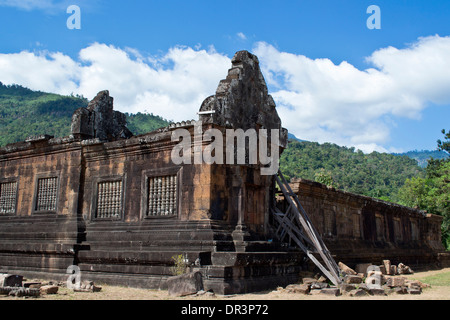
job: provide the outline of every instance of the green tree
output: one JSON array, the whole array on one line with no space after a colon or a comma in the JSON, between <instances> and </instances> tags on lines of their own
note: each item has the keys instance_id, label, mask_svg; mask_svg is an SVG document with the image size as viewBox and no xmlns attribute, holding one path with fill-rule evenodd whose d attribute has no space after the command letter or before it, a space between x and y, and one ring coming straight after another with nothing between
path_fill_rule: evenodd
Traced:
<instances>
[{"instance_id":1,"label":"green tree","mask_svg":"<svg viewBox=\"0 0 450 320\"><path fill-rule=\"evenodd\" d=\"M333 185L333 179L332 175L330 171L327 171L323 168L319 169L315 174L315 181L327 185L327 186L332 187Z\"/></svg>"},{"instance_id":2,"label":"green tree","mask_svg":"<svg viewBox=\"0 0 450 320\"><path fill-rule=\"evenodd\" d=\"M449 228L450 224L450 159L442 159L440 160L431 158L428 162L425 178L415 178L407 179L404 186L399 190L398 194L399 202L404 205L421 209L431 213L443 216L442 233L442 240L445 247L450 250L450 232ZM448 152L450 148L450 132L446 134L444 129L442 132L445 136L445 141L438 140L438 149L447 151Z\"/></svg>"},{"instance_id":3,"label":"green tree","mask_svg":"<svg viewBox=\"0 0 450 320\"><path fill-rule=\"evenodd\" d=\"M445 129L443 129L442 132L444 134L445 138L448 141L441 141L440 139L436 142L438 142L438 149L442 151L450 152L450 129L448 133L445 132Z\"/></svg>"},{"instance_id":4,"label":"green tree","mask_svg":"<svg viewBox=\"0 0 450 320\"><path fill-rule=\"evenodd\" d=\"M417 165L417 161L409 157L375 152L366 155L361 151L328 143L321 144L314 142L292 140L283 152L280 161L280 168L287 179L298 178L313 180L329 185L330 184L337 189L373 197L387 201L397 202L396 197L398 190L405 183L405 179L425 175L425 170Z\"/></svg>"}]
</instances>

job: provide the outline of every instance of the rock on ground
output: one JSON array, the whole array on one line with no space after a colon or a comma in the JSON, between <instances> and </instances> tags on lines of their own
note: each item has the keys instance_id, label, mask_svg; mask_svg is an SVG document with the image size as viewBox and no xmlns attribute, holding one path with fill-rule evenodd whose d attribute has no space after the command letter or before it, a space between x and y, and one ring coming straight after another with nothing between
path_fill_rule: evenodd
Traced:
<instances>
[{"instance_id":1,"label":"rock on ground","mask_svg":"<svg viewBox=\"0 0 450 320\"><path fill-rule=\"evenodd\" d=\"M202 276L200 272L192 272L188 273L178 276L170 277L167 281L168 288L168 292L170 296L180 296L178 297L185 296L195 294L199 291L204 290Z\"/></svg>"}]
</instances>

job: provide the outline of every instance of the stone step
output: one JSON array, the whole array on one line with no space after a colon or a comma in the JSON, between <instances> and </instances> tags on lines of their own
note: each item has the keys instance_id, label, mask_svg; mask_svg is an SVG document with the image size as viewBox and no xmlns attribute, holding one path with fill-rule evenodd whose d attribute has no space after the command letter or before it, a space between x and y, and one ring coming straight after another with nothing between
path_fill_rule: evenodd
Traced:
<instances>
[{"instance_id":1,"label":"stone step","mask_svg":"<svg viewBox=\"0 0 450 320\"><path fill-rule=\"evenodd\" d=\"M80 251L78 254L78 260L80 264L86 263L99 264L124 264L165 265L174 265L174 257L181 254L185 254L190 264L193 263L198 259L204 264L210 264L211 254L210 252L200 252L196 251L190 252L186 252L173 250L169 251L128 251L96 250L92 250L88 251Z\"/></svg>"},{"instance_id":2,"label":"stone step","mask_svg":"<svg viewBox=\"0 0 450 320\"><path fill-rule=\"evenodd\" d=\"M98 241L108 241L112 242L119 241L153 241L170 239L171 240L183 240L181 241L190 240L231 240L231 236L228 234L215 234L210 231L208 232L196 232L181 230L165 230L167 231L139 232L129 232L125 231L117 232L89 232L86 237L86 240L91 243Z\"/></svg>"},{"instance_id":3,"label":"stone step","mask_svg":"<svg viewBox=\"0 0 450 320\"><path fill-rule=\"evenodd\" d=\"M49 254L37 253L39 254L26 253L20 254L16 253L12 254L0 253L0 259L1 263L0 268L0 272L4 272L4 270L13 267L21 270L24 268L33 268L37 270L52 268L61 269L65 269L69 266L74 264L74 255L67 254L63 255Z\"/></svg>"},{"instance_id":4,"label":"stone step","mask_svg":"<svg viewBox=\"0 0 450 320\"><path fill-rule=\"evenodd\" d=\"M76 243L76 241L63 241L66 243L54 243L47 241L40 240L35 240L31 243L15 242L11 241L5 242L0 242L0 252L15 252L19 253L24 252L38 253L55 254L61 253L62 254L74 254L74 246Z\"/></svg>"}]
</instances>

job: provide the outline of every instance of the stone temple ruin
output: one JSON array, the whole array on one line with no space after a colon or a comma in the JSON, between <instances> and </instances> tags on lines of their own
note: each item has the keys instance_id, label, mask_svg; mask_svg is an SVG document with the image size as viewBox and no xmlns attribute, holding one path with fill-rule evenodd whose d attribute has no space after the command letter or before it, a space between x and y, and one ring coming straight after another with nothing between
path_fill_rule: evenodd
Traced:
<instances>
[{"instance_id":1,"label":"stone temple ruin","mask_svg":"<svg viewBox=\"0 0 450 320\"><path fill-rule=\"evenodd\" d=\"M273 176L261 174L259 165L213 164L173 164L170 154L176 144L171 138L173 131L181 127L189 131L195 144L194 121L185 121L139 136L133 136L126 126L125 115L113 109L113 100L108 91L102 91L84 108L76 110L72 118L71 136L56 139L46 135L33 137L0 149L0 273L20 274L32 278L66 279L68 266L78 265L84 278L102 283L149 288L167 288L166 280L172 275L173 256L182 255L191 270L201 272L205 289L221 294L252 292L288 285L298 280L300 271L312 267L304 252L293 246L288 237L280 239L274 229L273 207L283 210L288 206L285 197L276 190ZM379 264L384 259L416 265L448 265L448 255L444 254L440 238L441 217L377 200L332 189L311 181L295 180L291 185L334 258L349 265L364 262ZM281 132L279 145L281 152L287 145L287 130L283 129L273 99L269 94L256 56L244 51L236 52L226 79L220 81L216 93L204 101L199 110L203 133L212 127L223 132L228 128L253 129L277 129Z\"/></svg>"}]
</instances>

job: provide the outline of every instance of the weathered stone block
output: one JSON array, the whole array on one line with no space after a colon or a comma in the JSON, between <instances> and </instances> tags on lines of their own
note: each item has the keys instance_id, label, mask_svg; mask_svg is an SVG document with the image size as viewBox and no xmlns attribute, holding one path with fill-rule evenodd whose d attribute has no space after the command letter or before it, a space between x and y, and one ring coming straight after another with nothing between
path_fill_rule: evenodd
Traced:
<instances>
[{"instance_id":1,"label":"weathered stone block","mask_svg":"<svg viewBox=\"0 0 450 320\"><path fill-rule=\"evenodd\" d=\"M417 295L422 293L422 292L421 288L413 287L412 288L408 288L407 290L409 294Z\"/></svg>"},{"instance_id":2,"label":"weathered stone block","mask_svg":"<svg viewBox=\"0 0 450 320\"><path fill-rule=\"evenodd\" d=\"M311 295L317 295L321 294L322 289L311 289L309 293Z\"/></svg>"},{"instance_id":3,"label":"weathered stone block","mask_svg":"<svg viewBox=\"0 0 450 320\"><path fill-rule=\"evenodd\" d=\"M346 275L344 278L344 282L348 284L358 284L362 283L362 277L361 277L357 275Z\"/></svg>"},{"instance_id":4,"label":"weathered stone block","mask_svg":"<svg viewBox=\"0 0 450 320\"><path fill-rule=\"evenodd\" d=\"M9 296L24 297L22 296L38 297L40 294L40 289L27 288L21 287L6 287L4 288L9 288L11 289L9 293L8 294Z\"/></svg>"},{"instance_id":5,"label":"weathered stone block","mask_svg":"<svg viewBox=\"0 0 450 320\"><path fill-rule=\"evenodd\" d=\"M357 274L362 273L365 277L367 274L367 268L373 264L370 263L364 263L360 264L357 264L355 268L355 272L359 273Z\"/></svg>"},{"instance_id":6,"label":"weathered stone block","mask_svg":"<svg viewBox=\"0 0 450 320\"><path fill-rule=\"evenodd\" d=\"M390 275L396 275L397 273L397 266L393 265L391 267Z\"/></svg>"},{"instance_id":7,"label":"weathered stone block","mask_svg":"<svg viewBox=\"0 0 450 320\"><path fill-rule=\"evenodd\" d=\"M408 289L406 287L402 286L400 287L395 287L394 289L394 293L399 294L406 294L408 293Z\"/></svg>"},{"instance_id":8,"label":"weathered stone block","mask_svg":"<svg viewBox=\"0 0 450 320\"><path fill-rule=\"evenodd\" d=\"M386 275L387 273L386 269L384 265L380 265L379 268L379 269L381 273L381 274Z\"/></svg>"},{"instance_id":9,"label":"weathered stone block","mask_svg":"<svg viewBox=\"0 0 450 320\"><path fill-rule=\"evenodd\" d=\"M380 288L369 288L369 294L374 295L381 296L385 296L386 294L384 289Z\"/></svg>"},{"instance_id":10,"label":"weathered stone block","mask_svg":"<svg viewBox=\"0 0 450 320\"><path fill-rule=\"evenodd\" d=\"M23 285L23 287L28 288L39 288L43 285L42 284L41 282L24 282Z\"/></svg>"},{"instance_id":11,"label":"weathered stone block","mask_svg":"<svg viewBox=\"0 0 450 320\"><path fill-rule=\"evenodd\" d=\"M203 282L202 275L199 271L194 273L189 273L178 276L171 277L167 280L168 292L170 296L184 296L194 294L201 290L204 290L203 286Z\"/></svg>"},{"instance_id":12,"label":"weathered stone block","mask_svg":"<svg viewBox=\"0 0 450 320\"><path fill-rule=\"evenodd\" d=\"M398 276L394 277L389 277L386 282L387 286L392 287L400 287L405 286L405 281L406 283L407 278L403 277L399 277Z\"/></svg>"},{"instance_id":13,"label":"weathered stone block","mask_svg":"<svg viewBox=\"0 0 450 320\"><path fill-rule=\"evenodd\" d=\"M0 274L0 286L7 287L22 287L22 284L23 276L19 275L5 274Z\"/></svg>"},{"instance_id":14,"label":"weathered stone block","mask_svg":"<svg viewBox=\"0 0 450 320\"><path fill-rule=\"evenodd\" d=\"M102 287L98 286L96 286L94 282L85 280L80 283L72 288L75 292L97 292L101 291Z\"/></svg>"},{"instance_id":15,"label":"weathered stone block","mask_svg":"<svg viewBox=\"0 0 450 320\"><path fill-rule=\"evenodd\" d=\"M340 286L340 290L341 294L349 293L350 292L354 290L356 290L356 286L353 284L342 283Z\"/></svg>"},{"instance_id":16,"label":"weathered stone block","mask_svg":"<svg viewBox=\"0 0 450 320\"><path fill-rule=\"evenodd\" d=\"M311 284L311 289L321 289L329 287L328 283L322 282L315 282Z\"/></svg>"},{"instance_id":17,"label":"weathered stone block","mask_svg":"<svg viewBox=\"0 0 450 320\"><path fill-rule=\"evenodd\" d=\"M349 292L349 294L350 296L355 297L359 297L368 296L368 294L365 290L361 289L356 289Z\"/></svg>"},{"instance_id":18,"label":"weathered stone block","mask_svg":"<svg viewBox=\"0 0 450 320\"><path fill-rule=\"evenodd\" d=\"M356 272L352 269L343 263L341 262L339 262L338 265L340 269L341 270L348 275L357 275L357 272Z\"/></svg>"},{"instance_id":19,"label":"weathered stone block","mask_svg":"<svg viewBox=\"0 0 450 320\"><path fill-rule=\"evenodd\" d=\"M97 138L101 141L113 141L119 139L127 139L132 137L132 133L127 127L125 114L113 110L113 98L109 96L109 90L105 90L98 93L94 99L90 101L87 108L80 108L75 111L72 117L71 130L74 137L81 139L88 139Z\"/></svg>"},{"instance_id":20,"label":"weathered stone block","mask_svg":"<svg viewBox=\"0 0 450 320\"><path fill-rule=\"evenodd\" d=\"M303 284L312 284L318 281L314 278L312 278L306 277L308 278L303 278L302 281Z\"/></svg>"},{"instance_id":21,"label":"weathered stone block","mask_svg":"<svg viewBox=\"0 0 450 320\"><path fill-rule=\"evenodd\" d=\"M397 268L398 275L399 274L412 274L413 272L413 271L410 267L405 265L402 263L400 263Z\"/></svg>"},{"instance_id":22,"label":"weathered stone block","mask_svg":"<svg viewBox=\"0 0 450 320\"><path fill-rule=\"evenodd\" d=\"M44 295L47 294L57 294L59 287L54 285L47 285L40 287L40 294Z\"/></svg>"},{"instance_id":23,"label":"weathered stone block","mask_svg":"<svg viewBox=\"0 0 450 320\"><path fill-rule=\"evenodd\" d=\"M288 293L295 293L308 294L310 291L310 286L306 284L292 284L290 285L289 285L285 288Z\"/></svg>"},{"instance_id":24,"label":"weathered stone block","mask_svg":"<svg viewBox=\"0 0 450 320\"><path fill-rule=\"evenodd\" d=\"M417 280L406 280L405 283L408 287L417 287L422 289L430 287L430 285Z\"/></svg>"},{"instance_id":25,"label":"weathered stone block","mask_svg":"<svg viewBox=\"0 0 450 320\"><path fill-rule=\"evenodd\" d=\"M385 271L387 275L390 275L392 271L391 268L391 261L389 260L383 260L383 264L385 268Z\"/></svg>"},{"instance_id":26,"label":"weathered stone block","mask_svg":"<svg viewBox=\"0 0 450 320\"><path fill-rule=\"evenodd\" d=\"M321 289L320 293L326 295L337 296L341 295L339 288L323 288L325 289Z\"/></svg>"}]
</instances>

